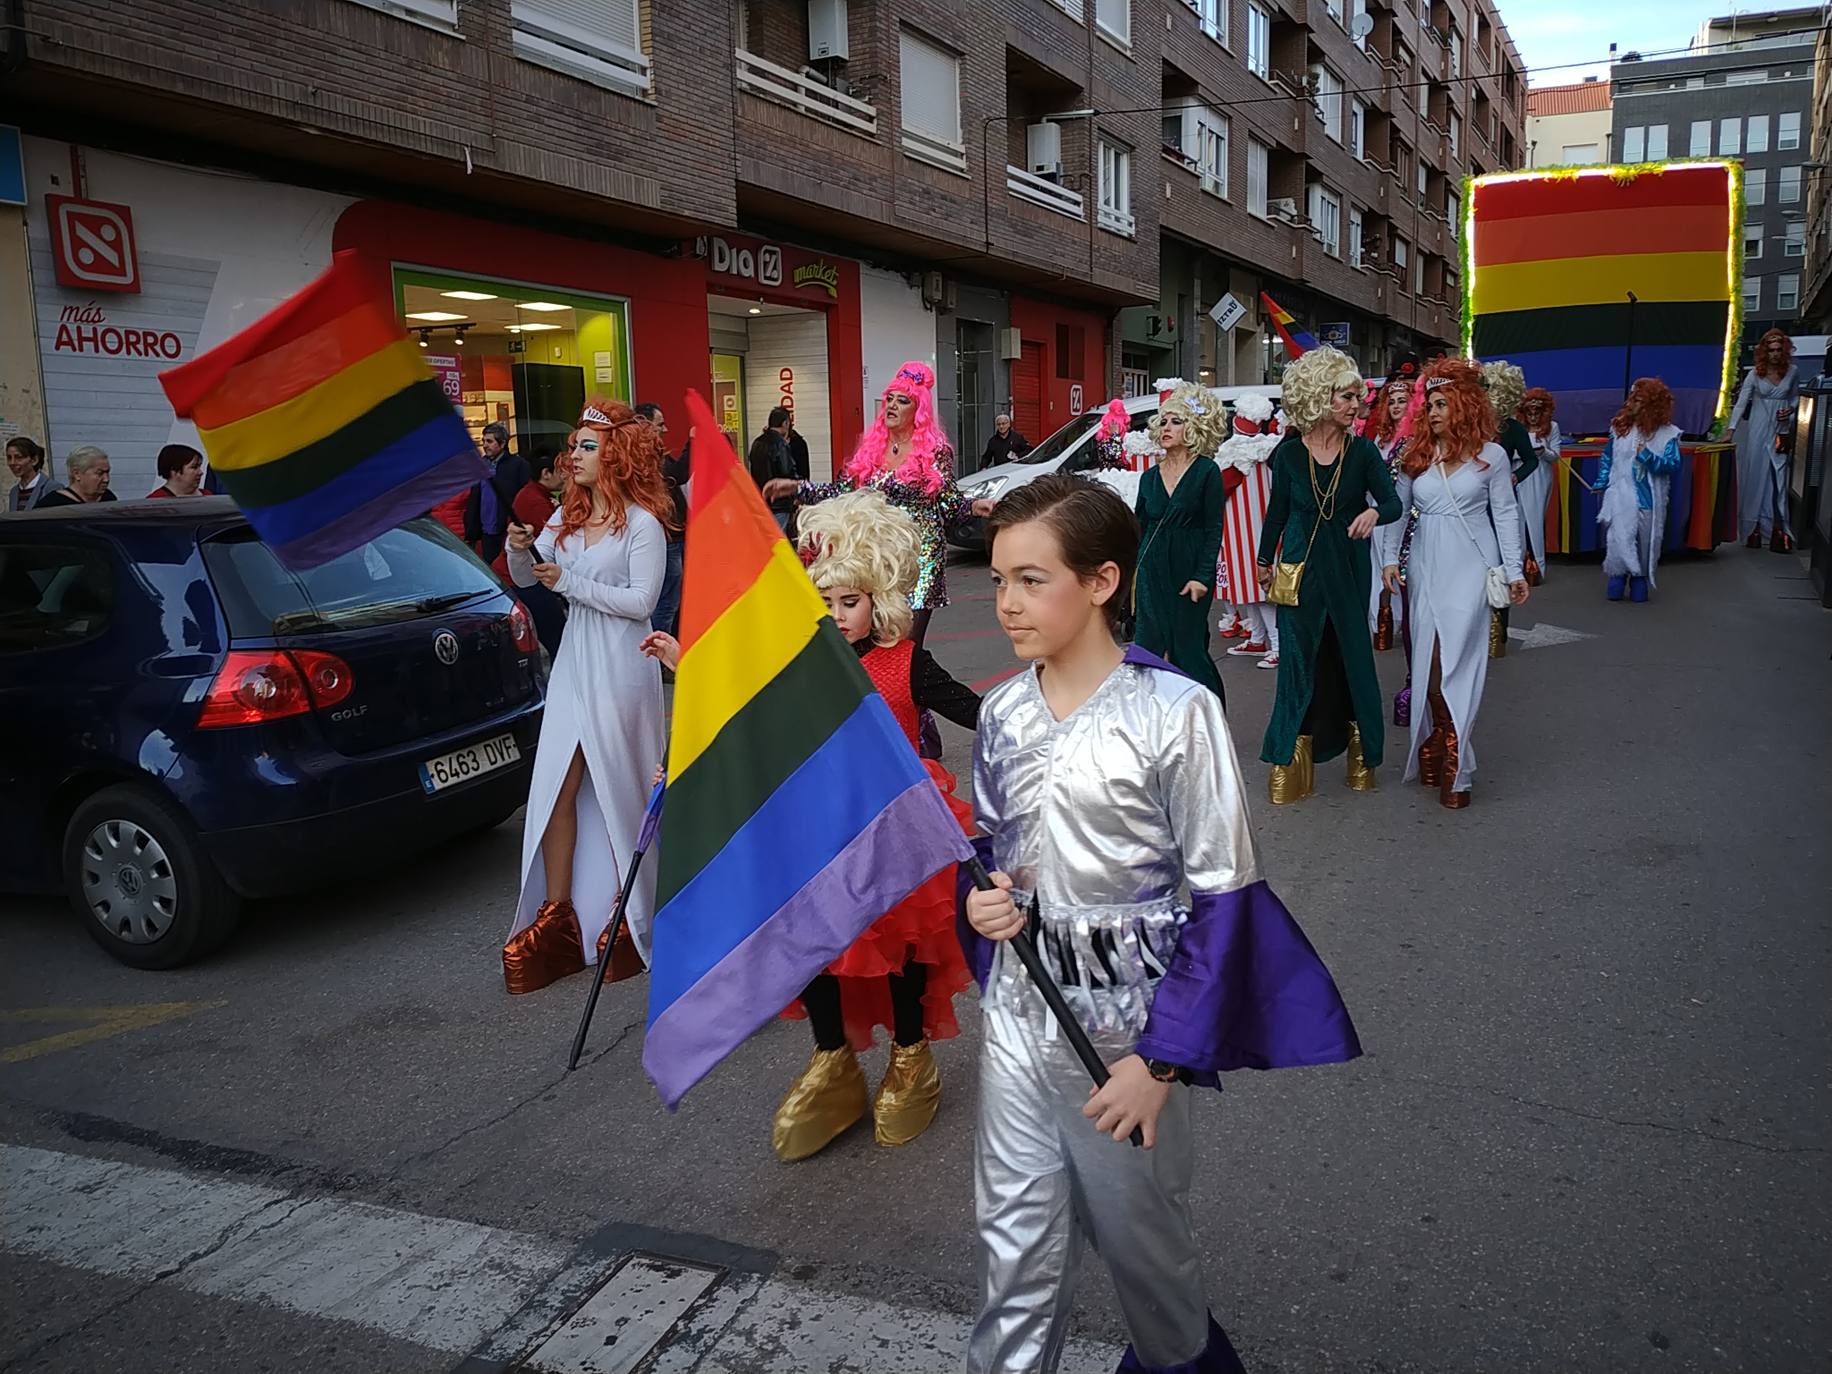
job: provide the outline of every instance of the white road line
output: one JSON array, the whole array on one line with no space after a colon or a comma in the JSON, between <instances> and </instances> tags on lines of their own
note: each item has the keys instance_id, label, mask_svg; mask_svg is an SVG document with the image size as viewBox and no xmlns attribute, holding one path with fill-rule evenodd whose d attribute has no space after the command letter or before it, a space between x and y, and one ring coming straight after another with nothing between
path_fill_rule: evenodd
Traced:
<instances>
[{"instance_id":1,"label":"white road line","mask_svg":"<svg viewBox=\"0 0 1832 1374\"><path fill-rule=\"evenodd\" d=\"M687 1311L719 1279L719 1271L637 1255L626 1262L572 1318L531 1355L526 1366L543 1374L628 1374L666 1338Z\"/></svg>"}]
</instances>

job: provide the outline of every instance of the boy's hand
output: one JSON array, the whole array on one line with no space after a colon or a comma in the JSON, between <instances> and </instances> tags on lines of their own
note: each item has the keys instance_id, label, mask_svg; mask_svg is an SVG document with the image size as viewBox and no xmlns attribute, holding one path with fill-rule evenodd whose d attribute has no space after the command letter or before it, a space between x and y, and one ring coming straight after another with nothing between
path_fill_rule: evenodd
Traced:
<instances>
[{"instance_id":1,"label":"boy's hand","mask_svg":"<svg viewBox=\"0 0 1832 1374\"><path fill-rule=\"evenodd\" d=\"M1023 928L1025 918L1018 910L1010 894L1012 880L1002 872L993 872L989 876L996 887L991 890L975 890L968 895L966 903L967 917L974 930L985 938L996 941L1009 940Z\"/></svg>"},{"instance_id":2,"label":"boy's hand","mask_svg":"<svg viewBox=\"0 0 1832 1374\"><path fill-rule=\"evenodd\" d=\"M1090 1099L1081 1113L1094 1122L1095 1129L1119 1142L1125 1142L1136 1127L1141 1131L1145 1149L1155 1146L1156 1124L1174 1085L1153 1080L1143 1058L1134 1053L1110 1066L1111 1077L1105 1086L1090 1089Z\"/></svg>"}]
</instances>

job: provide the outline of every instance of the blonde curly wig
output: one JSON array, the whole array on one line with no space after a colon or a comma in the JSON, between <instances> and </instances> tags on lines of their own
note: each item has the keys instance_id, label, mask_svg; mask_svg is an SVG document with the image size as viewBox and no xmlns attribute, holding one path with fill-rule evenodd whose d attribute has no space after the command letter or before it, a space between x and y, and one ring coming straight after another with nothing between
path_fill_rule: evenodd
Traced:
<instances>
[{"instance_id":1,"label":"blonde curly wig","mask_svg":"<svg viewBox=\"0 0 1832 1374\"><path fill-rule=\"evenodd\" d=\"M1481 364L1482 377L1496 414L1501 417L1513 417L1519 408L1526 391L1525 375L1520 367L1504 360L1496 360Z\"/></svg>"},{"instance_id":2,"label":"blonde curly wig","mask_svg":"<svg viewBox=\"0 0 1832 1374\"><path fill-rule=\"evenodd\" d=\"M858 589L872 598L872 641L888 647L909 635L914 618L909 598L917 580L921 557L921 538L914 520L875 490L853 492L806 507L799 513L798 552L816 587L823 591L841 587Z\"/></svg>"},{"instance_id":3,"label":"blonde curly wig","mask_svg":"<svg viewBox=\"0 0 1832 1374\"><path fill-rule=\"evenodd\" d=\"M1210 391L1196 384L1178 379L1171 385L1171 392L1148 422L1150 435L1159 448L1163 448L1162 423L1166 413L1178 414L1185 420L1187 444L1191 453L1200 456L1213 456L1227 436L1227 421L1224 405Z\"/></svg>"},{"instance_id":4,"label":"blonde curly wig","mask_svg":"<svg viewBox=\"0 0 1832 1374\"><path fill-rule=\"evenodd\" d=\"M1305 352L1285 367L1281 382L1281 398L1288 424L1301 432L1310 429L1329 414L1332 397L1339 391L1353 389L1358 392L1366 386L1354 361L1344 352L1329 346L1322 346Z\"/></svg>"}]
</instances>

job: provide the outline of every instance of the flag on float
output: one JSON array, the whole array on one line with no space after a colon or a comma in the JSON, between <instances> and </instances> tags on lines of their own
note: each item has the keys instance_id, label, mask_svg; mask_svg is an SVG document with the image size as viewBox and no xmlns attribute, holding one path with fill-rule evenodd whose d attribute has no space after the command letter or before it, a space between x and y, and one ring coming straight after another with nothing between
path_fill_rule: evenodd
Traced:
<instances>
[{"instance_id":1,"label":"flag on float","mask_svg":"<svg viewBox=\"0 0 1832 1374\"><path fill-rule=\"evenodd\" d=\"M688 417L698 434L686 544L680 641L668 767L668 803L661 827L644 1068L670 1107L732 1050L789 1004L874 921L933 875L971 855L959 825L833 620L701 396L687 396Z\"/></svg>"},{"instance_id":2,"label":"flag on float","mask_svg":"<svg viewBox=\"0 0 1832 1374\"><path fill-rule=\"evenodd\" d=\"M1295 318L1280 306L1266 293L1261 291L1261 299L1276 330L1285 345L1287 352L1294 358L1320 346L1315 336L1296 326Z\"/></svg>"},{"instance_id":3,"label":"flag on float","mask_svg":"<svg viewBox=\"0 0 1832 1374\"><path fill-rule=\"evenodd\" d=\"M463 421L396 316L387 267L344 251L323 275L239 334L159 378L177 415L195 422L212 471L280 561L290 568L311 568L349 551L489 474Z\"/></svg>"}]
</instances>

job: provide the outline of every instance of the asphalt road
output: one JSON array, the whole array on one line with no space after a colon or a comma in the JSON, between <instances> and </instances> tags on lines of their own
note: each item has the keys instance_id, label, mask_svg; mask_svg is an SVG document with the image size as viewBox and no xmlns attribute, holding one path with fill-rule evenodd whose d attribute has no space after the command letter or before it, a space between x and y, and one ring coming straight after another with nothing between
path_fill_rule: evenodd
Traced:
<instances>
[{"instance_id":1,"label":"asphalt road","mask_svg":"<svg viewBox=\"0 0 1832 1374\"><path fill-rule=\"evenodd\" d=\"M1825 1370L1832 1345L1828 1102L1832 622L1811 598L1799 560L1727 547L1711 558L1670 562L1651 605L1606 604L1596 568L1560 564L1515 623L1529 638L1493 669L1480 723L1475 806L1453 814L1385 766L1376 794L1349 793L1330 764L1312 801L1274 811L1257 757L1275 675L1223 660L1267 873L1338 976L1369 1053L1348 1067L1235 1077L1204 1101L1196 1203L1214 1307L1254 1371ZM973 1304L970 1155L978 1015L963 1003L963 1037L939 1048L947 1095L937 1127L910 1148L884 1152L860 1129L815 1161L784 1167L768 1150L770 1112L809 1050L805 1026L781 1022L760 1033L670 1116L640 1074L641 984L607 990L586 1064L563 1072L581 980L520 999L503 994L498 953L513 904L520 831L516 823L362 883L256 908L232 945L200 967L153 975L113 965L55 903L8 902L0 963L0 1370L482 1370L468 1337L304 1299L296 1283L268 1293L206 1269L227 1238L282 1225L302 1206L334 1208L339 1221L292 1241L291 1263L335 1276L376 1229L407 1215L521 1254L554 1311L590 1290L591 1258L637 1250L698 1260L792 1290L839 1327L884 1308L951 1333ZM962 680L985 683L1011 667L978 564L965 562L929 645ZM1098 1264L1088 1265L1077 1332L1095 1345L1125 1338ZM768 1339L702 1365L686 1337L653 1368L785 1369ZM119 1216L93 1162L117 1162L141 1199ZM508 1261L463 1279L520 1293ZM951 767L965 772L967 737L946 725ZM1404 665L1398 652L1379 656L1389 695ZM891 1369L865 1353L829 1368Z\"/></svg>"}]
</instances>

